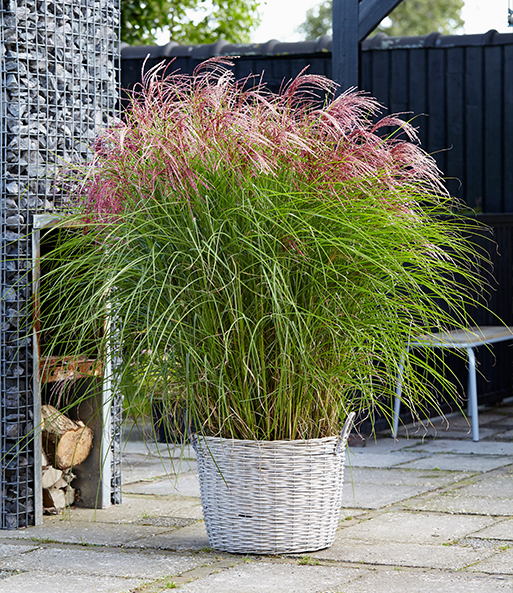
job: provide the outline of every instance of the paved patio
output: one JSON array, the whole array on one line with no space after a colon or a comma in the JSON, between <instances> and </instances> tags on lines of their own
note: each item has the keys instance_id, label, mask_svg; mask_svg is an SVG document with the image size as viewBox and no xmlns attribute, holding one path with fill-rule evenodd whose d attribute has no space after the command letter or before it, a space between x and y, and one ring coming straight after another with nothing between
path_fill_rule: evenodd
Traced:
<instances>
[{"instance_id":1,"label":"paved patio","mask_svg":"<svg viewBox=\"0 0 513 593\"><path fill-rule=\"evenodd\" d=\"M103 510L74 509L63 517L45 517L44 525L19 531L1 533L0 562L0 593L67 593L77 591L105 593L159 593L173 588L188 593L402 593L444 592L487 593L513 592L513 399L492 409L480 410L481 442L473 443L467 422L457 414L428 427L404 426L397 441L386 435L349 451L343 507L336 539L332 548L302 556L244 557L213 552L209 547L202 517L194 453L188 449L182 462L175 448L134 439L133 434L124 447L124 505Z\"/></svg>"}]
</instances>

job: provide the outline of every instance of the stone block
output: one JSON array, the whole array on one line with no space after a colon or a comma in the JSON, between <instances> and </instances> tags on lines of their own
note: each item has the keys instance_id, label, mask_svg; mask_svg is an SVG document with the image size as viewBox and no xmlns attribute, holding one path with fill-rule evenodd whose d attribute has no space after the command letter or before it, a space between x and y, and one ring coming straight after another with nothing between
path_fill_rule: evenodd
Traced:
<instances>
[{"instance_id":1,"label":"stone block","mask_svg":"<svg viewBox=\"0 0 513 593\"><path fill-rule=\"evenodd\" d=\"M187 584L180 585L180 591L187 593L211 593L215 591L225 593L312 593L342 591L346 591L347 583L358 578L361 572L353 568L337 566L321 566L301 565L296 562L290 562L283 564L267 562L247 562L219 572L203 579L199 579Z\"/></svg>"},{"instance_id":2,"label":"stone block","mask_svg":"<svg viewBox=\"0 0 513 593\"><path fill-rule=\"evenodd\" d=\"M434 544L451 543L480 531L486 527L493 525L496 520L488 516L457 515L429 512L416 512L393 511L381 513L377 516L354 525L340 528L338 534L344 539L363 541L371 543L390 542L413 544Z\"/></svg>"}]
</instances>

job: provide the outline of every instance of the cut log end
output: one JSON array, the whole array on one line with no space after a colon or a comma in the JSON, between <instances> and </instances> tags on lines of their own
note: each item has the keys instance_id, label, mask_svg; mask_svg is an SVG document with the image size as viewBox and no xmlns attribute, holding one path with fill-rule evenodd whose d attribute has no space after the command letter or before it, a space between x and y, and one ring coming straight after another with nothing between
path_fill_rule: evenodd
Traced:
<instances>
[{"instance_id":1,"label":"cut log end","mask_svg":"<svg viewBox=\"0 0 513 593\"><path fill-rule=\"evenodd\" d=\"M42 409L43 446L49 458L51 463L61 470L65 470L78 465L84 461L88 456L92 448L93 442L93 431L81 422L74 422L52 406L43 404Z\"/></svg>"},{"instance_id":2,"label":"cut log end","mask_svg":"<svg viewBox=\"0 0 513 593\"><path fill-rule=\"evenodd\" d=\"M69 430L62 435L57 444L55 455L56 466L60 469L69 469L82 463L88 456L91 450L93 442L93 431L88 427L79 427L75 430Z\"/></svg>"}]
</instances>

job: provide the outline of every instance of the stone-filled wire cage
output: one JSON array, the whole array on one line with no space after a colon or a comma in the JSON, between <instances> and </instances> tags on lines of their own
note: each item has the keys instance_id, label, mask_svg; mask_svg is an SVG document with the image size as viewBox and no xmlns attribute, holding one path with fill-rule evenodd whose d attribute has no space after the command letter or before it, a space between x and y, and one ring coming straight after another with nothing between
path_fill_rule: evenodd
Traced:
<instances>
[{"instance_id":1,"label":"stone-filled wire cage","mask_svg":"<svg viewBox=\"0 0 513 593\"><path fill-rule=\"evenodd\" d=\"M41 513L41 493L37 476L41 469L41 453L37 449L37 428L40 422L40 403L34 395L33 378L35 370L32 329L24 311L31 306L32 226L35 215L57 212L64 199L54 191L53 182L57 166L65 162L82 161L90 156L90 143L100 130L119 115L119 0L0 0L0 38L1 84L0 94L1 174L1 336L0 340L1 388L0 411L1 529L14 529L37 524ZM112 406L111 471L111 496L114 503L120 503L120 400L115 398Z\"/></svg>"}]
</instances>

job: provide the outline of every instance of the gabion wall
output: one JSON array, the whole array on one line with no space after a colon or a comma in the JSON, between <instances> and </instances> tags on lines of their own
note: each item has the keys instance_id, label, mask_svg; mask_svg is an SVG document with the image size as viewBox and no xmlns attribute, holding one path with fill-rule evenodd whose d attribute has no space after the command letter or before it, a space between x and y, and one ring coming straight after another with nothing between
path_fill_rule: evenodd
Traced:
<instances>
[{"instance_id":1,"label":"gabion wall","mask_svg":"<svg viewBox=\"0 0 513 593\"><path fill-rule=\"evenodd\" d=\"M0 404L1 528L12 529L33 525L37 519L38 495L35 491L35 468L40 467L34 457L36 446L31 434L40 421L33 415L40 407L34 400L32 387L33 369L31 329L24 319L24 312L30 300L30 278L23 279L30 269L32 260L30 232L33 214L58 211L63 198L53 192L52 179L57 164L86 159L89 154L89 142L118 112L118 63L119 0L0 0L0 41L1 75L0 103L1 191L0 215L1 221L1 273ZM113 437L112 500L120 503L119 429L120 405L118 398L113 407L113 426L117 433Z\"/></svg>"}]
</instances>

